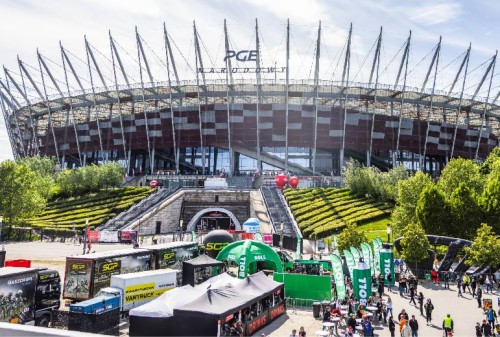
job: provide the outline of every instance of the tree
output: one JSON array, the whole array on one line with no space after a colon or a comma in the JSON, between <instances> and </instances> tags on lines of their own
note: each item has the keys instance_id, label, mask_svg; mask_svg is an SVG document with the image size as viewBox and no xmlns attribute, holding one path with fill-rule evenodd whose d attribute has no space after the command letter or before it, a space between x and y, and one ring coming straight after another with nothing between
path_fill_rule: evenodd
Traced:
<instances>
[{"instance_id":1,"label":"tree","mask_svg":"<svg viewBox=\"0 0 500 337\"><path fill-rule=\"evenodd\" d=\"M449 227L455 229L454 235L463 238L471 239L484 218L484 213L478 203L478 197L474 190L470 188L464 183L460 183L459 187L452 193L448 201L449 207L450 205L451 217Z\"/></svg>"},{"instance_id":2,"label":"tree","mask_svg":"<svg viewBox=\"0 0 500 337\"><path fill-rule=\"evenodd\" d=\"M55 178L55 160L48 157L27 157L17 161L17 164L24 164L33 172L37 175L37 179L36 179L38 186L37 188L45 199L49 199L53 196L54 190L53 190L55 183L54 176Z\"/></svg>"},{"instance_id":3,"label":"tree","mask_svg":"<svg viewBox=\"0 0 500 337\"><path fill-rule=\"evenodd\" d=\"M12 225L16 224L20 224L42 211L46 204L46 200L42 195L36 173L31 170L26 164L17 164L11 160L0 163L0 191L0 213L4 218L5 230L9 236Z\"/></svg>"},{"instance_id":4,"label":"tree","mask_svg":"<svg viewBox=\"0 0 500 337\"><path fill-rule=\"evenodd\" d=\"M500 164L500 147L495 147L490 153L486 159L482 164L480 170L481 173L485 174L489 174L492 170L497 169L499 168Z\"/></svg>"},{"instance_id":5,"label":"tree","mask_svg":"<svg viewBox=\"0 0 500 337\"><path fill-rule=\"evenodd\" d=\"M432 179L428 174L421 171L418 171L415 175L405 180L399 180L397 184L397 189L396 206L391 216L392 227L395 236L399 236L403 235L404 230L407 225L411 223L417 223L416 213L416 209L418 201L422 192L426 187L435 185Z\"/></svg>"},{"instance_id":6,"label":"tree","mask_svg":"<svg viewBox=\"0 0 500 337\"><path fill-rule=\"evenodd\" d=\"M477 193L481 193L483 186L483 178L480 172L480 167L478 164L471 160L461 158L457 158L451 160L444 168L439 179L438 186L447 199L451 195L454 190L459 187L460 183L464 183Z\"/></svg>"},{"instance_id":7,"label":"tree","mask_svg":"<svg viewBox=\"0 0 500 337\"><path fill-rule=\"evenodd\" d=\"M483 192L479 201L480 206L485 213L485 216L488 223L493 226L493 227L497 233L500 232L500 171L494 169L488 176Z\"/></svg>"},{"instance_id":8,"label":"tree","mask_svg":"<svg viewBox=\"0 0 500 337\"><path fill-rule=\"evenodd\" d=\"M404 233L403 239L401 241L402 250L401 255L404 260L410 262L414 262L416 270L418 262L428 257L428 250L430 246L429 242L422 227L420 225L412 223L406 226Z\"/></svg>"},{"instance_id":9,"label":"tree","mask_svg":"<svg viewBox=\"0 0 500 337\"><path fill-rule=\"evenodd\" d=\"M337 246L339 251L343 251L344 249L348 249L352 246L353 247L360 248L362 242L367 242L367 238L363 232L357 232L357 225L354 223L347 225L337 237Z\"/></svg>"},{"instance_id":10,"label":"tree","mask_svg":"<svg viewBox=\"0 0 500 337\"><path fill-rule=\"evenodd\" d=\"M477 231L477 235L473 242L471 247L466 247L465 251L468 257L467 264L470 265L482 265L484 264L492 266L497 266L500 262L500 236L495 234L492 230L492 227L483 223Z\"/></svg>"},{"instance_id":11,"label":"tree","mask_svg":"<svg viewBox=\"0 0 500 337\"><path fill-rule=\"evenodd\" d=\"M449 208L446 202L444 194L434 185L432 185L427 187L423 190L417 203L416 212L416 217L419 225L424 229L426 233L440 235L450 235L453 230L450 225Z\"/></svg>"}]
</instances>

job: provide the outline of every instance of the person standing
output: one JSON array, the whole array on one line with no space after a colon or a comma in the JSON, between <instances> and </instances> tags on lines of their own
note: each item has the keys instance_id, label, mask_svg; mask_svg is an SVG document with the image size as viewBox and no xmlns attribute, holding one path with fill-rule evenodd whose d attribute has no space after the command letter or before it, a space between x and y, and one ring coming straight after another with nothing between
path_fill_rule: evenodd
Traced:
<instances>
[{"instance_id":1,"label":"person standing","mask_svg":"<svg viewBox=\"0 0 500 337\"><path fill-rule=\"evenodd\" d=\"M478 308L481 308L482 307L481 303L482 297L482 288L480 285L477 290L477 296Z\"/></svg>"},{"instance_id":2,"label":"person standing","mask_svg":"<svg viewBox=\"0 0 500 337\"><path fill-rule=\"evenodd\" d=\"M388 316L390 311L390 316L393 316L393 305L391 297L390 296L387 298L386 305L386 313Z\"/></svg>"},{"instance_id":3,"label":"person standing","mask_svg":"<svg viewBox=\"0 0 500 337\"><path fill-rule=\"evenodd\" d=\"M393 316L390 316L389 318L389 322L388 326L391 336L391 337L395 337L395 325L396 323L394 321Z\"/></svg>"},{"instance_id":4,"label":"person standing","mask_svg":"<svg viewBox=\"0 0 500 337\"><path fill-rule=\"evenodd\" d=\"M450 314L446 314L448 315L443 319L442 328L444 329L445 335L447 337L449 336L450 332L454 331L453 330L454 324L453 320L450 316Z\"/></svg>"},{"instance_id":5,"label":"person standing","mask_svg":"<svg viewBox=\"0 0 500 337\"><path fill-rule=\"evenodd\" d=\"M426 313L426 321L427 325L432 324L432 312L434 309L434 307L432 303L430 298L428 298L426 303L424 306Z\"/></svg>"},{"instance_id":6,"label":"person standing","mask_svg":"<svg viewBox=\"0 0 500 337\"><path fill-rule=\"evenodd\" d=\"M462 277L459 276L461 275L458 275L457 280L457 294L458 292L457 296L459 297L463 297L462 294Z\"/></svg>"},{"instance_id":7,"label":"person standing","mask_svg":"<svg viewBox=\"0 0 500 337\"><path fill-rule=\"evenodd\" d=\"M444 287L445 289L449 289L450 274L449 272L445 272L444 275L443 280L444 278Z\"/></svg>"},{"instance_id":8,"label":"person standing","mask_svg":"<svg viewBox=\"0 0 500 337\"><path fill-rule=\"evenodd\" d=\"M298 337L297 332L297 330L295 329L293 329L292 332L289 337Z\"/></svg>"},{"instance_id":9,"label":"person standing","mask_svg":"<svg viewBox=\"0 0 500 337\"><path fill-rule=\"evenodd\" d=\"M471 293L470 284L471 279L470 278L466 273L464 273L463 280L463 290L464 294L467 288L470 294Z\"/></svg>"},{"instance_id":10,"label":"person standing","mask_svg":"<svg viewBox=\"0 0 500 337\"><path fill-rule=\"evenodd\" d=\"M484 335L486 337L491 337L492 335L492 330L490 324L487 323L486 320L483 320L481 327L481 331Z\"/></svg>"},{"instance_id":11,"label":"person standing","mask_svg":"<svg viewBox=\"0 0 500 337\"><path fill-rule=\"evenodd\" d=\"M378 282L378 286L377 290L380 298L382 298L382 296L384 292L384 281Z\"/></svg>"},{"instance_id":12,"label":"person standing","mask_svg":"<svg viewBox=\"0 0 500 337\"><path fill-rule=\"evenodd\" d=\"M405 324L402 330L401 331L401 337L412 337L412 331L409 325L408 321L405 321Z\"/></svg>"},{"instance_id":13,"label":"person standing","mask_svg":"<svg viewBox=\"0 0 500 337\"><path fill-rule=\"evenodd\" d=\"M299 334L298 332L299 337L306 337L306 333L304 328L302 325L299 330Z\"/></svg>"},{"instance_id":14,"label":"person standing","mask_svg":"<svg viewBox=\"0 0 500 337\"><path fill-rule=\"evenodd\" d=\"M416 320L414 315L413 314L409 322L409 325L411 329L411 336L414 337L418 337L418 321Z\"/></svg>"},{"instance_id":15,"label":"person standing","mask_svg":"<svg viewBox=\"0 0 500 337\"><path fill-rule=\"evenodd\" d=\"M482 331L481 326L479 322L477 322L475 327L475 331L476 337L482 337Z\"/></svg>"},{"instance_id":16,"label":"person standing","mask_svg":"<svg viewBox=\"0 0 500 337\"><path fill-rule=\"evenodd\" d=\"M486 293L491 293L492 291L492 283L490 278L487 274L484 282L486 286Z\"/></svg>"},{"instance_id":17,"label":"person standing","mask_svg":"<svg viewBox=\"0 0 500 337\"><path fill-rule=\"evenodd\" d=\"M492 306L489 306L489 308L487 312L486 311L486 316L489 324L491 325L492 331L495 327L495 323L497 318L496 313L493 309Z\"/></svg>"},{"instance_id":18,"label":"person standing","mask_svg":"<svg viewBox=\"0 0 500 337\"><path fill-rule=\"evenodd\" d=\"M471 280L470 286L471 286L472 293L472 297L475 297L476 293L477 281L477 277L475 276L473 276Z\"/></svg>"},{"instance_id":19,"label":"person standing","mask_svg":"<svg viewBox=\"0 0 500 337\"><path fill-rule=\"evenodd\" d=\"M388 292L391 292L391 288L393 280L392 273L390 273L387 275L388 287Z\"/></svg>"},{"instance_id":20,"label":"person standing","mask_svg":"<svg viewBox=\"0 0 500 337\"><path fill-rule=\"evenodd\" d=\"M420 292L417 300L418 300L420 312L421 316L423 316L423 308L424 296L422 292Z\"/></svg>"}]
</instances>

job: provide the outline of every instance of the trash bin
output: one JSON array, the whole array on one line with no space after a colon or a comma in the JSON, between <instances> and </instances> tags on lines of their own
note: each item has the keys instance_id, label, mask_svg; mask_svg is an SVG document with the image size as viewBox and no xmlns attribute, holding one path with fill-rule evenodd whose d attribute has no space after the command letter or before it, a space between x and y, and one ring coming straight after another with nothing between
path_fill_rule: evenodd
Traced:
<instances>
[{"instance_id":1,"label":"trash bin","mask_svg":"<svg viewBox=\"0 0 500 337\"><path fill-rule=\"evenodd\" d=\"M319 302L313 302L312 306L313 312L313 317L315 318L319 318L320 316L321 303Z\"/></svg>"}]
</instances>

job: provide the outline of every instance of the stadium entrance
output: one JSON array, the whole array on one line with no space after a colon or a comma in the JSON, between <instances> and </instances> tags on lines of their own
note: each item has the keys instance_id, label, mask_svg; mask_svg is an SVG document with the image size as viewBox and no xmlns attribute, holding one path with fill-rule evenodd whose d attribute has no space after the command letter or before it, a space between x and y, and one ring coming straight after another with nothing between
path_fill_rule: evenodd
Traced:
<instances>
[{"instance_id":1,"label":"stadium entrance","mask_svg":"<svg viewBox=\"0 0 500 337\"><path fill-rule=\"evenodd\" d=\"M234 230L235 226L230 217L226 214L222 212L214 211L216 212L210 212L205 214L201 217L199 222L197 225L197 231L210 231L215 229Z\"/></svg>"}]
</instances>

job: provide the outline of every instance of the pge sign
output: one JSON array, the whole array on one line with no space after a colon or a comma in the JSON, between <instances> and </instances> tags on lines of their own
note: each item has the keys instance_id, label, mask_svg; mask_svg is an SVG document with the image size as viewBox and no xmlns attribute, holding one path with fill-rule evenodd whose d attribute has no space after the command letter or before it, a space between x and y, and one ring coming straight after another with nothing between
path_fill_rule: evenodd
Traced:
<instances>
[{"instance_id":1,"label":"pge sign","mask_svg":"<svg viewBox=\"0 0 500 337\"><path fill-rule=\"evenodd\" d=\"M238 61L242 62L253 61L257 61L258 50L243 50L237 51L231 50L227 50L226 53L226 57L225 55L224 62L225 62L229 59L234 58Z\"/></svg>"}]
</instances>

